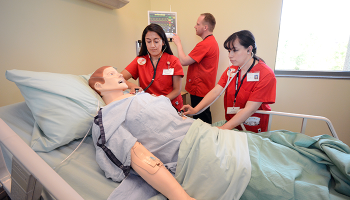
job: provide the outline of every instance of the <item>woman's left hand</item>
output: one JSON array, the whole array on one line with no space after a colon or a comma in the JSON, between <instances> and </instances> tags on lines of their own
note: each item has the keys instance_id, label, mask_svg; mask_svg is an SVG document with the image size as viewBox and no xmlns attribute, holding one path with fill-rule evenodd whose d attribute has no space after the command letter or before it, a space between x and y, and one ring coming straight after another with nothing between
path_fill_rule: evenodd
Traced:
<instances>
[{"instance_id":1,"label":"woman's left hand","mask_svg":"<svg viewBox=\"0 0 350 200\"><path fill-rule=\"evenodd\" d=\"M138 86L136 87L132 87L130 90L130 94L135 94L135 92L136 94L135 89L137 90L138 88L138 92L140 92L144 90L140 87Z\"/></svg>"}]
</instances>

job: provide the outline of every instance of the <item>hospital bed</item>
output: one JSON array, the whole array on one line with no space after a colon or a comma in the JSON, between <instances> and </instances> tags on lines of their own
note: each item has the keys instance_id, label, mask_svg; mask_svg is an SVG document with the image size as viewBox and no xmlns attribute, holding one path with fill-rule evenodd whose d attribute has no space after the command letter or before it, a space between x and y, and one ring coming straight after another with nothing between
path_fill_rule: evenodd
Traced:
<instances>
[{"instance_id":1,"label":"hospital bed","mask_svg":"<svg viewBox=\"0 0 350 200\"><path fill-rule=\"evenodd\" d=\"M11 169L12 157L16 157L34 178L44 185L44 189L43 196L48 199L51 199L51 195L58 199L106 199L113 190L118 184L106 178L95 161L95 150L90 135L86 138L76 152L60 167L53 169L52 168L59 164L66 157L77 147L82 139L74 141L64 146L47 153L35 153L29 146L29 140L34 123L34 119L31 115L30 110L24 102L0 108L0 139L3 152L5 159L0 162L1 183L3 184L5 190L12 199L15 192L11 191L11 177L10 173ZM336 134L330 121L324 117L278 112L272 112L270 114L304 118L302 120L311 119L323 120L329 125L331 133L336 137ZM304 128L305 122L302 126Z\"/></svg>"},{"instance_id":2,"label":"hospital bed","mask_svg":"<svg viewBox=\"0 0 350 200\"><path fill-rule=\"evenodd\" d=\"M37 197L41 195L43 199L106 199L119 184L111 180L106 178L103 172L99 167L95 160L95 148L91 136L84 138L74 139L68 143L48 151L34 151L29 146L33 146L32 139L32 135L37 126L37 122L38 118L34 118L33 107L28 99L28 94L25 94L24 90L31 90L34 85L26 85L24 88L24 82L18 81L16 82L27 102L18 103L2 107L0 107L0 143L1 147L0 158L0 181L3 188L12 199L25 199L21 197L33 196ZM291 113L259 111L261 113L270 115L270 124L274 115L278 115L302 118L303 122L301 132L305 132L306 121L309 119L321 120L327 123L333 137L337 138L337 135L331 123L327 118L316 116L296 114ZM77 102L78 100L73 97L69 97L65 96L64 99L68 99ZM88 79L85 77L79 77L83 82ZM70 87L72 83L67 80L66 84ZM27 81L22 76L18 79ZM51 76L46 79L55 80ZM86 105L78 105L85 109ZM89 128L82 136L89 132ZM36 84L39 79L35 79ZM36 97L40 98L38 95L34 94ZM92 124L87 124L88 128ZM271 126L269 123L269 131ZM64 160L69 156L68 160ZM73 151L75 152L70 156Z\"/></svg>"}]
</instances>

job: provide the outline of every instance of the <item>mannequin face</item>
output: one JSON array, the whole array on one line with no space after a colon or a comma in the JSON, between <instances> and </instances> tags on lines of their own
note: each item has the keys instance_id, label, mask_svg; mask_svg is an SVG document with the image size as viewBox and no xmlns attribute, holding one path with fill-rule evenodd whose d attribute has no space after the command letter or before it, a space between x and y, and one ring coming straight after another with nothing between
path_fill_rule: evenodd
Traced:
<instances>
[{"instance_id":1,"label":"mannequin face","mask_svg":"<svg viewBox=\"0 0 350 200\"><path fill-rule=\"evenodd\" d=\"M236 39L230 48L232 50L229 50L229 58L232 65L241 67L247 60L251 58L251 46L250 46L247 48L246 48L239 43L239 39Z\"/></svg>"},{"instance_id":2,"label":"mannequin face","mask_svg":"<svg viewBox=\"0 0 350 200\"><path fill-rule=\"evenodd\" d=\"M160 57L162 51L162 47L164 44L164 43L161 38L157 33L152 31L148 31L145 36L145 40L147 49L151 57L158 58Z\"/></svg>"},{"instance_id":3,"label":"mannequin face","mask_svg":"<svg viewBox=\"0 0 350 200\"><path fill-rule=\"evenodd\" d=\"M122 91L128 88L127 84L126 84L122 74L118 73L113 67L107 67L103 72L103 77L105 81L104 85L99 82L95 83L95 88L102 93L105 92L118 90Z\"/></svg>"}]
</instances>

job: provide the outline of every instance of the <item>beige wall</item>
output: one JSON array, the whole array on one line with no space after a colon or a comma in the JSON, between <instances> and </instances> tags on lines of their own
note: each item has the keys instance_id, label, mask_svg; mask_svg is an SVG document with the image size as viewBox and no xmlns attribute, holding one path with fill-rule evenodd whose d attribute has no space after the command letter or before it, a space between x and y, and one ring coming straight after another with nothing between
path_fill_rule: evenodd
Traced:
<instances>
[{"instance_id":1,"label":"beige wall","mask_svg":"<svg viewBox=\"0 0 350 200\"><path fill-rule=\"evenodd\" d=\"M116 10L110 10L83 0L53 0L49 1L37 0L18 0L14 1L0 1L0 76L1 92L0 106L24 101L16 85L6 80L4 74L7 69L21 69L37 71L45 71L61 73L84 74L90 73L99 66L112 65L122 69L135 57L135 41L141 37L141 32L147 24L147 10L154 10L171 11L175 11L178 15L178 29L184 48L185 53L189 53L200 40L195 34L194 25L200 13L209 12L216 16L217 24L214 33L220 48L220 59L217 80L228 65L227 53L222 45L225 39L234 32L244 29L251 30L256 38L258 49L257 54L264 59L270 67L274 69L282 0L270 0L260 1L220 0L216 1L208 0L132 0L123 8ZM325 116L331 120L341 140L349 145L350 115L350 80L290 78L277 78L277 95L276 104L272 105L273 110L296 113ZM285 129L295 131L299 130L300 120L275 117L272 125L272 129ZM323 123L309 121L307 131L309 135L325 134L326 127ZM214 121L224 119L223 101L221 97L212 107ZM176 47L171 43L172 49L177 56ZM289 124L296 121L297 125Z\"/></svg>"},{"instance_id":2,"label":"beige wall","mask_svg":"<svg viewBox=\"0 0 350 200\"><path fill-rule=\"evenodd\" d=\"M350 80L322 79L300 78L281 78L277 78L277 96L276 103L272 106L272 110L323 116L331 120L334 127L340 139L347 144L350 145L350 108L349 104L350 100ZM306 133L311 136L322 134L327 134L327 128L326 124L319 121L308 121ZM276 117L276 121L274 121L273 128L278 129L285 129L295 131L300 131L299 127L292 126L289 121L279 117ZM297 124L301 124L300 119ZM296 121L293 118L292 121Z\"/></svg>"},{"instance_id":3,"label":"beige wall","mask_svg":"<svg viewBox=\"0 0 350 200\"><path fill-rule=\"evenodd\" d=\"M14 1L0 1L0 83L2 87L0 87L1 98L0 99L0 106L7 105L24 100L15 84L5 79L5 71L9 69L17 69L37 71L45 71L59 73L84 74L88 74L94 71L98 67L106 65L111 65L123 69L136 56L135 41L141 38L142 29L147 25L147 12L150 8L150 4L149 0L144 0L132 1L121 9L115 10L109 9L93 3L83 0L52 0L48 1L42 0L18 0Z\"/></svg>"}]
</instances>

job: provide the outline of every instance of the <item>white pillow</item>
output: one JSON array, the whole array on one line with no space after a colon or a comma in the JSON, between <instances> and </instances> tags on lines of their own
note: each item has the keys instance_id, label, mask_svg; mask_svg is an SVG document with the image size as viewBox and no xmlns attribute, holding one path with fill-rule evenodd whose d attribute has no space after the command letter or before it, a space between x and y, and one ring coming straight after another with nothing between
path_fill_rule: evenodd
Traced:
<instances>
[{"instance_id":1,"label":"white pillow","mask_svg":"<svg viewBox=\"0 0 350 200\"><path fill-rule=\"evenodd\" d=\"M81 138L86 134L93 122L93 118L97 113L98 105L103 106L105 105L103 101L99 95L89 87L88 82L90 75L80 76L76 75L41 72L36 72L20 70L6 70L6 77L7 79L16 83L33 115L36 123L33 130L31 142L31 148L36 151L40 151L47 152L66 144L75 139Z\"/></svg>"}]
</instances>

